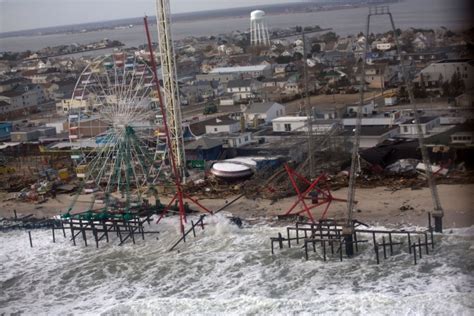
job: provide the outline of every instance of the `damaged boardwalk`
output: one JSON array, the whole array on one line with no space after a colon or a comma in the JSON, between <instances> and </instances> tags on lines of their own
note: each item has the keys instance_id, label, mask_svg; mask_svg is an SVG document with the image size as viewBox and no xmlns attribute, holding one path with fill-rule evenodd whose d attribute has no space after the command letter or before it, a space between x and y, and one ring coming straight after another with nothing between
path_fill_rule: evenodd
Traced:
<instances>
[{"instance_id":1,"label":"damaged boardwalk","mask_svg":"<svg viewBox=\"0 0 474 316\"><path fill-rule=\"evenodd\" d=\"M423 231L407 230L381 230L369 229L369 226L354 219L353 223L352 238L347 238L343 231L343 227L344 223L331 219L326 219L320 220L315 223L307 222L296 222L294 226L286 227L286 238L280 232L277 237L270 237L271 247L271 253L275 254L275 243L282 250L285 244L290 248L295 245L304 251L304 255L306 260L310 259L311 248L313 253L319 253L323 261L327 261L329 256L338 258L342 261L345 253L346 258L350 258L363 249L362 244L367 244L369 248L373 248L376 263L379 264L382 254L384 259L401 252L405 249L409 254L413 254L414 265L418 263L417 259L421 259L423 250L427 255L434 250L435 244L433 230L429 214L428 216L429 220L428 229Z\"/></svg>"}]
</instances>

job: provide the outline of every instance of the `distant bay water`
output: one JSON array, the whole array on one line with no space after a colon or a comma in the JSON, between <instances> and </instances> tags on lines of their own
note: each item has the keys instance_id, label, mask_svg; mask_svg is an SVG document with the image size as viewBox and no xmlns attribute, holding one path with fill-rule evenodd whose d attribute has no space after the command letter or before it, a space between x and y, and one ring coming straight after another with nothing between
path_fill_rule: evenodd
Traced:
<instances>
[{"instance_id":1,"label":"distant bay water","mask_svg":"<svg viewBox=\"0 0 474 316\"><path fill-rule=\"evenodd\" d=\"M397 27L404 29L411 27L424 28L434 28L443 26L456 30L470 27L472 23L470 14L472 6L470 0L405 0L405 1L393 4L390 7ZM129 47L142 45L146 41L143 25L136 25L132 28L119 29L70 34L59 34L38 36L13 37L0 39L0 51L11 51L38 50L44 47L75 43L84 44L105 39L119 40ZM285 28L297 25L319 25L323 28L331 28L340 35L354 34L364 30L368 8L355 8L348 9L321 12L301 13L292 13L277 15L270 15L266 17L269 27ZM174 39L181 39L190 36L205 36L231 32L236 30L245 31L249 29L249 16L244 16L232 18L216 18L205 20L173 23L172 27ZM374 17L371 24L371 30L375 33L390 30L390 23L388 17ZM152 27L153 35L156 40L156 28Z\"/></svg>"}]
</instances>

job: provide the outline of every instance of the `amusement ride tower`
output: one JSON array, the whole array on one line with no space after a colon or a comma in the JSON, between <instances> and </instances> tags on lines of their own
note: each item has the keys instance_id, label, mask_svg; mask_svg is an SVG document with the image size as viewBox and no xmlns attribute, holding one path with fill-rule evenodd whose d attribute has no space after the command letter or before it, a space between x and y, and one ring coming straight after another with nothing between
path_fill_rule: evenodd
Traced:
<instances>
[{"instance_id":1,"label":"amusement ride tower","mask_svg":"<svg viewBox=\"0 0 474 316\"><path fill-rule=\"evenodd\" d=\"M159 46L159 53L161 62L163 82L163 94L170 135L171 141L169 147L173 154L177 170L184 181L185 175L185 157L183 137L181 107L178 88L174 49L171 33L170 9L168 0L156 0L156 11Z\"/></svg>"}]
</instances>

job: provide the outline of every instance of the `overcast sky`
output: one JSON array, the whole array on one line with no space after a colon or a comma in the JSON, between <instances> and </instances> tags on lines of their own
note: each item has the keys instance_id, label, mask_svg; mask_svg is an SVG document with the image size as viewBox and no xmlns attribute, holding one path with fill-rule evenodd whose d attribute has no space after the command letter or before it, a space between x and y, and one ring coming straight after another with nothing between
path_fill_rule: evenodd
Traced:
<instances>
[{"instance_id":1,"label":"overcast sky","mask_svg":"<svg viewBox=\"0 0 474 316\"><path fill-rule=\"evenodd\" d=\"M0 0L0 32L3 32L44 27L110 20L132 17L139 17L145 14L150 15L154 15L155 0ZM269 4L296 2L302 0L170 0L171 4L171 11L174 13L248 6L263 4Z\"/></svg>"}]
</instances>

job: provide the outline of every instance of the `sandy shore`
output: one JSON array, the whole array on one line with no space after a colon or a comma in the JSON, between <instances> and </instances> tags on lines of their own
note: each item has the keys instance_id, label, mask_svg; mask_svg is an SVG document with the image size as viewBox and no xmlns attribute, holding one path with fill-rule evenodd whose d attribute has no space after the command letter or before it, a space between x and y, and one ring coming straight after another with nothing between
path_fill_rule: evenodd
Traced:
<instances>
[{"instance_id":1,"label":"sandy shore","mask_svg":"<svg viewBox=\"0 0 474 316\"><path fill-rule=\"evenodd\" d=\"M396 226L417 225L423 226L427 225L427 214L432 208L432 202L429 188L418 190L404 189L393 192L389 191L384 187L378 187L369 189L357 189L356 196L358 203L355 218L372 225ZM445 213L443 224L447 228L474 226L474 183L465 185L439 185L438 188L441 201ZM297 197L290 197L273 202L265 199L252 199L242 198L224 210L246 220L272 220L277 215L283 214L289 209ZM48 217L63 213L69 208L73 197L66 195L58 195L56 199L50 199L46 202L38 205L31 203L19 202L15 200L8 200L9 194L0 193L0 217L12 217L14 208L21 215L33 214L38 217ZM329 209L328 217L335 218L342 218L346 210L346 202L334 202ZM230 197L226 199L201 199L200 202L208 208L214 210L219 209L234 198ZM76 204L77 208L87 209L90 204L90 196L85 195L80 197ZM344 188L333 192L334 197L345 199L347 195L347 189ZM314 218L319 218L324 209L320 207L313 211ZM403 206L407 206L409 210L399 210ZM165 203L168 199L163 197L161 202Z\"/></svg>"}]
</instances>

